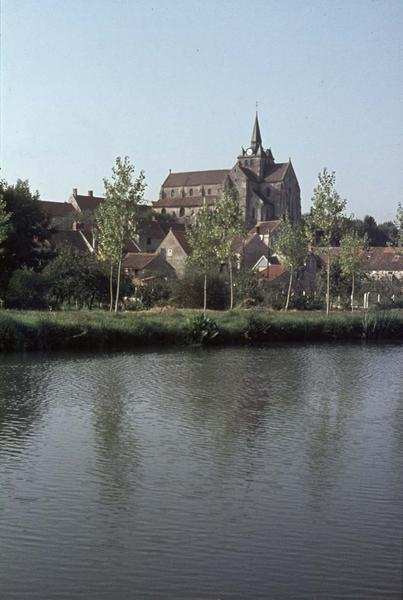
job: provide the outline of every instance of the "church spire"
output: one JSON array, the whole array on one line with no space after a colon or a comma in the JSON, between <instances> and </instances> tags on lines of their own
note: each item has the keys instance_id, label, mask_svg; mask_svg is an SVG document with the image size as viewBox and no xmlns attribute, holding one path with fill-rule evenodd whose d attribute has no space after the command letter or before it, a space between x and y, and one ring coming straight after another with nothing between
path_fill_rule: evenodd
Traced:
<instances>
[{"instance_id":1,"label":"church spire","mask_svg":"<svg viewBox=\"0 0 403 600\"><path fill-rule=\"evenodd\" d=\"M257 111L256 110L256 115L254 125L251 141L251 147L253 150L255 154L259 148L262 144L262 140L260 130Z\"/></svg>"}]
</instances>

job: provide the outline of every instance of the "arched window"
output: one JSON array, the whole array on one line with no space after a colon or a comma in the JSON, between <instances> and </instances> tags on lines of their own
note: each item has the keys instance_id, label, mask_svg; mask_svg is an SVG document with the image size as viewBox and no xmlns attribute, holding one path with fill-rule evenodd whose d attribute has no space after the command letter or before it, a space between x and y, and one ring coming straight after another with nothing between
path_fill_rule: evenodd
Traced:
<instances>
[{"instance_id":1,"label":"arched window","mask_svg":"<svg viewBox=\"0 0 403 600\"><path fill-rule=\"evenodd\" d=\"M212 189L208 188L207 193L209 195L211 195L211 190Z\"/></svg>"},{"instance_id":2,"label":"arched window","mask_svg":"<svg viewBox=\"0 0 403 600\"><path fill-rule=\"evenodd\" d=\"M179 216L182 217L185 215L185 208L183 207L181 207L179 212Z\"/></svg>"},{"instance_id":3,"label":"arched window","mask_svg":"<svg viewBox=\"0 0 403 600\"><path fill-rule=\"evenodd\" d=\"M166 210L167 209L163 208L162 207L161 214L165 215L166 214Z\"/></svg>"},{"instance_id":4,"label":"arched window","mask_svg":"<svg viewBox=\"0 0 403 600\"><path fill-rule=\"evenodd\" d=\"M172 216L174 216L175 218L176 214L175 211L172 211Z\"/></svg>"},{"instance_id":5,"label":"arched window","mask_svg":"<svg viewBox=\"0 0 403 600\"><path fill-rule=\"evenodd\" d=\"M172 198L175 194L175 190L173 188L171 191L171 196Z\"/></svg>"},{"instance_id":6,"label":"arched window","mask_svg":"<svg viewBox=\"0 0 403 600\"><path fill-rule=\"evenodd\" d=\"M193 191L192 187L189 191L189 195L192 196L193 196Z\"/></svg>"}]
</instances>

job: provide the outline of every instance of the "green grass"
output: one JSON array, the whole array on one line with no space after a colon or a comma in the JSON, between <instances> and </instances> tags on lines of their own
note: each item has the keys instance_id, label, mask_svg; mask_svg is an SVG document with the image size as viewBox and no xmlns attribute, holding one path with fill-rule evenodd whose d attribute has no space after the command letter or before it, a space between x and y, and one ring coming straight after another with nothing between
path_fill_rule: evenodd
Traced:
<instances>
[{"instance_id":1,"label":"green grass","mask_svg":"<svg viewBox=\"0 0 403 600\"><path fill-rule=\"evenodd\" d=\"M287 313L277 313L264 309L223 311L209 311L208 315L217 325L214 337L200 333L200 320L194 320L201 311L185 310L170 310L114 314L98 311L45 312L33 311L0 311L0 352L14 351L75 349L92 350L119 350L151 345L181 345L201 342L211 344L245 344L296 341L365 340L403 340L403 310L378 311L365 315L361 313L335 313L327 317L322 313L291 312Z\"/></svg>"}]
</instances>

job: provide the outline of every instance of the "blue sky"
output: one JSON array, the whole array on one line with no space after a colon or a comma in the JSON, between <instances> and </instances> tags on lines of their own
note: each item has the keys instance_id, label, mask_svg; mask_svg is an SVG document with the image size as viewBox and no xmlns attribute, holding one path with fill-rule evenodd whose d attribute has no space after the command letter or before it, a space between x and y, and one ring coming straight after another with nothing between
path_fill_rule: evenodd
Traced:
<instances>
[{"instance_id":1,"label":"blue sky","mask_svg":"<svg viewBox=\"0 0 403 600\"><path fill-rule=\"evenodd\" d=\"M394 218L398 201L403 201L403 2L396 0L379 1L359 0L332 1L210 0L2 0L1 117L1 154L2 176L10 182L23 177L47 200L67 200L72 187L103 193L102 177L109 176L116 155L128 155L137 168L145 171L148 186L145 197L154 200L169 169L178 171L233 167L241 146L249 143L257 100L263 141L272 148L276 161L283 162L291 158L301 186L304 211L308 210L318 172L324 167L336 171L337 191L348 200L348 211L360 216L370 213L379 221Z\"/></svg>"}]
</instances>

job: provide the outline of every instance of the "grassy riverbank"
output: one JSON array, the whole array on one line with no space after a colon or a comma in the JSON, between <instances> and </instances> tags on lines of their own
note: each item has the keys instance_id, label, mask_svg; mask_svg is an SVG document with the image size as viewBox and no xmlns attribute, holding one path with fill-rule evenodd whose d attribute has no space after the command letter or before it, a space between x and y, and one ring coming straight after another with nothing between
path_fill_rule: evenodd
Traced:
<instances>
[{"instance_id":1,"label":"grassy riverbank","mask_svg":"<svg viewBox=\"0 0 403 600\"><path fill-rule=\"evenodd\" d=\"M328 317L321 313L276 313L262 309L219 312L209 311L207 322L203 321L200 311L184 310L164 310L160 312L132 312L113 314L98 311L88 312L36 312L0 311L0 352L8 351L78 349L93 350L114 350L135 348L139 346L202 343L215 344L267 343L281 341L381 340L403 340L403 311L376 311L365 315L361 313L335 313Z\"/></svg>"}]
</instances>

